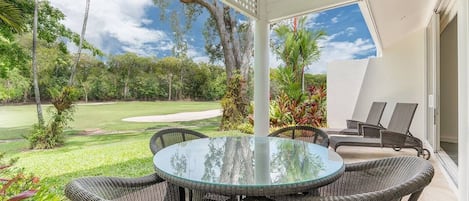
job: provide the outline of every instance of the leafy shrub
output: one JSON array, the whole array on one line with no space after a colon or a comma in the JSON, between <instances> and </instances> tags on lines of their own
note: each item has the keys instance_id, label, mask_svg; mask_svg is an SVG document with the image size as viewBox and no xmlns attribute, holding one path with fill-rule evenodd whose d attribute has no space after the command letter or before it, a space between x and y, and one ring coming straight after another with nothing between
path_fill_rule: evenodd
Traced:
<instances>
[{"instance_id":1,"label":"leafy shrub","mask_svg":"<svg viewBox=\"0 0 469 201\"><path fill-rule=\"evenodd\" d=\"M283 127L291 125L310 125L316 127L323 127L327 126L327 105L326 107L327 96L325 86L317 87L312 85L308 90L308 96L306 100L294 99L284 93L280 93L276 100L271 101L270 110L270 121L271 127Z\"/></svg>"},{"instance_id":2,"label":"leafy shrub","mask_svg":"<svg viewBox=\"0 0 469 201\"><path fill-rule=\"evenodd\" d=\"M17 161L17 158L11 159L7 162L4 161L4 153L0 153L0 201L7 200L22 200L31 197L35 195L37 191L39 179L30 175L25 175L21 169L12 168L13 164Z\"/></svg>"},{"instance_id":3,"label":"leafy shrub","mask_svg":"<svg viewBox=\"0 0 469 201\"><path fill-rule=\"evenodd\" d=\"M243 123L238 126L237 129L242 132L248 134L253 134L254 132L253 124L252 124L248 122L244 123Z\"/></svg>"},{"instance_id":4,"label":"leafy shrub","mask_svg":"<svg viewBox=\"0 0 469 201\"><path fill-rule=\"evenodd\" d=\"M25 137L30 143L30 148L37 149L49 149L54 148L63 144L64 142L64 138L63 133L65 128L67 128L69 122L73 120L73 115L74 111L73 102L76 101L79 96L79 92L75 88L71 87L65 87L60 91L51 88L50 92L53 98L52 103L54 106L55 110L50 110L51 114L51 118L45 126L37 124L33 125L33 128L31 134Z\"/></svg>"}]
</instances>

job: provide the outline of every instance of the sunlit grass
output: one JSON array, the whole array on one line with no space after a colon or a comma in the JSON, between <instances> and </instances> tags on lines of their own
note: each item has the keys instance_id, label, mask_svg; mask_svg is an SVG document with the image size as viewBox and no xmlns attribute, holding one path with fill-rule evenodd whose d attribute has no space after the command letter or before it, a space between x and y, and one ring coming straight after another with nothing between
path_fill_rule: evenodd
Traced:
<instances>
[{"instance_id":1,"label":"sunlit grass","mask_svg":"<svg viewBox=\"0 0 469 201\"><path fill-rule=\"evenodd\" d=\"M123 102L96 104L77 104L74 120L70 125L72 130L77 132L89 129L99 129L109 131L122 131L139 130L154 126L164 124L147 123L125 122L120 120L130 117L167 114L182 112L199 111L221 108L219 102L180 102L158 101L156 102ZM21 138L21 136L29 132L33 124L37 122L36 105L22 105L20 106L0 106L0 139L10 139ZM45 115L51 106L45 104L43 108ZM47 114L44 118L48 118Z\"/></svg>"},{"instance_id":2,"label":"sunlit grass","mask_svg":"<svg viewBox=\"0 0 469 201\"><path fill-rule=\"evenodd\" d=\"M93 105L79 106L73 128L77 130L92 128L97 128L109 131L121 131L125 133L113 134L84 135L74 131L68 133L64 146L51 150L28 150L28 144L24 139L0 144L0 152L7 152L9 157L20 157L17 166L25 168L26 172L30 172L40 177L43 183L53 191L62 196L64 185L74 178L89 176L103 176L136 177L146 175L153 172L152 154L149 148L149 139L159 129L170 127L182 127L196 130L212 137L223 136L236 136L245 135L237 131L218 131L220 117L203 120L185 122L163 123L142 123L122 122L121 119L126 117L194 111L198 111L219 108L219 104L215 102L131 102L105 105ZM0 124L0 139L10 139L15 138L22 133L26 133L30 127L25 125L34 122L36 117L34 107L30 106L1 106L3 119L5 112L18 112L22 115L12 115L16 118L25 118L9 126L2 122Z\"/></svg>"},{"instance_id":3,"label":"sunlit grass","mask_svg":"<svg viewBox=\"0 0 469 201\"><path fill-rule=\"evenodd\" d=\"M75 178L90 176L138 177L153 173L153 168L152 155L149 146L149 140L154 132L145 132L141 133L121 134L86 136L78 136L68 138L67 143L62 147L52 150L45 150L22 152L14 156L20 158L17 164L19 167L23 167L28 171L42 178L44 183L48 186L53 187L58 194L62 195L65 184ZM213 131L204 133L213 137L218 136L239 136L245 134L235 131L224 132L212 130ZM205 130L205 128L196 130Z\"/></svg>"}]
</instances>

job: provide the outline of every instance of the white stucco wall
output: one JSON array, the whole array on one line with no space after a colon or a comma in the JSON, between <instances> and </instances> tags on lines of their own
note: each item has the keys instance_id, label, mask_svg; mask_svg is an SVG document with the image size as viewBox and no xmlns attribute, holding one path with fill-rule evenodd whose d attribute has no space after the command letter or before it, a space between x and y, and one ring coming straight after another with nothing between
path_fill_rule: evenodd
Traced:
<instances>
[{"instance_id":1,"label":"white stucco wall","mask_svg":"<svg viewBox=\"0 0 469 201\"><path fill-rule=\"evenodd\" d=\"M328 71L328 112L339 112L332 108L339 105L351 105L352 109L342 110L342 116L334 113L328 114L328 120L331 128L336 122L345 121L343 117L349 115L346 119L351 117L359 120L365 118L373 101L385 101L388 103L383 115L381 122L384 126L387 126L396 102L419 103L410 131L416 136L423 140L424 138L424 113L425 71L424 67L425 63L425 33L423 29L411 34L407 37L384 49L383 50L383 57L370 59L359 91L358 97L355 101L353 97L346 96L352 91L357 90L358 84L349 84L345 86L338 84L333 84L332 81L340 79L353 79L353 77L344 78L338 78L339 73L343 76L353 76L349 73L341 73L336 70L329 70L334 69L336 65L329 65ZM355 106L350 102L356 102ZM353 110L352 114L349 110ZM342 109L342 106L337 109Z\"/></svg>"},{"instance_id":2,"label":"white stucco wall","mask_svg":"<svg viewBox=\"0 0 469 201\"><path fill-rule=\"evenodd\" d=\"M328 64L327 73L327 79L328 93L327 102L328 126L331 128L346 128L346 119L351 119L353 115L355 106L359 95L368 63L368 59L363 60L339 61L335 61ZM356 118L360 120L365 120L367 116Z\"/></svg>"},{"instance_id":3,"label":"white stucco wall","mask_svg":"<svg viewBox=\"0 0 469 201\"><path fill-rule=\"evenodd\" d=\"M383 50L383 57L371 59L369 65L355 110L359 113L367 112L369 108L369 102L376 100L388 102L381 121L384 126L387 126L394 108L396 102L402 102L417 103L419 104L410 129L413 134L423 140L425 127L424 109L425 87L425 33L423 29L410 35L406 38Z\"/></svg>"}]
</instances>

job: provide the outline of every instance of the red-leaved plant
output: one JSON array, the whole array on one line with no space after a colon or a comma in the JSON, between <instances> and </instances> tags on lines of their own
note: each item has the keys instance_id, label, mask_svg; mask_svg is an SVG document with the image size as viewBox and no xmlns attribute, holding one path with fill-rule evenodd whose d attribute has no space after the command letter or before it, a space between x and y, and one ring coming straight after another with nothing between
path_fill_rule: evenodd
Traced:
<instances>
[{"instance_id":1,"label":"red-leaved plant","mask_svg":"<svg viewBox=\"0 0 469 201\"><path fill-rule=\"evenodd\" d=\"M14 168L12 166L18 159L13 159L8 162L3 162L4 153L0 153L0 201L16 201L23 200L29 198L33 196L37 193L37 189L39 184L39 178L31 175L28 176L24 174L22 169Z\"/></svg>"},{"instance_id":2,"label":"red-leaved plant","mask_svg":"<svg viewBox=\"0 0 469 201\"><path fill-rule=\"evenodd\" d=\"M303 98L298 98L290 97L284 93L280 93L280 94L276 99L271 101L270 114L270 121L271 127L283 127L291 125L309 125L315 127L323 127L327 126L327 108L326 104L327 98L326 86L312 86L308 88L308 97L303 100Z\"/></svg>"}]
</instances>

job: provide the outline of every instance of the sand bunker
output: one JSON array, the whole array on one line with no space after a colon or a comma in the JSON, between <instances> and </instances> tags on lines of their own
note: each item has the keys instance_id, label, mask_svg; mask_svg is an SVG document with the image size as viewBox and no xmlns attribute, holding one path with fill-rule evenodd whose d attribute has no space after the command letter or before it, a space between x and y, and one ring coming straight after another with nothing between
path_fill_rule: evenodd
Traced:
<instances>
[{"instance_id":1,"label":"sand bunker","mask_svg":"<svg viewBox=\"0 0 469 201\"><path fill-rule=\"evenodd\" d=\"M196 112L185 112L172 114L162 115L146 116L134 117L122 119L122 121L133 122L177 122L190 121L206 119L221 116L223 110L219 109L215 109L217 110L211 110Z\"/></svg>"}]
</instances>

